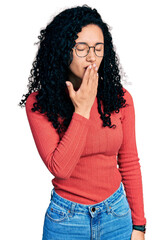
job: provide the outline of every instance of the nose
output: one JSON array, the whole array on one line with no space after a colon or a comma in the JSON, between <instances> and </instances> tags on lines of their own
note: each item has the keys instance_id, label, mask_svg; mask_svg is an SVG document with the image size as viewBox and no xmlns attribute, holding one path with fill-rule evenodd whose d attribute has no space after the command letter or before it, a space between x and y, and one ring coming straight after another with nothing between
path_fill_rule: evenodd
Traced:
<instances>
[{"instance_id":1,"label":"nose","mask_svg":"<svg viewBox=\"0 0 164 240\"><path fill-rule=\"evenodd\" d=\"M95 51L94 53L94 48L90 48L90 50L87 56L86 57L87 61L95 62L96 58Z\"/></svg>"}]
</instances>

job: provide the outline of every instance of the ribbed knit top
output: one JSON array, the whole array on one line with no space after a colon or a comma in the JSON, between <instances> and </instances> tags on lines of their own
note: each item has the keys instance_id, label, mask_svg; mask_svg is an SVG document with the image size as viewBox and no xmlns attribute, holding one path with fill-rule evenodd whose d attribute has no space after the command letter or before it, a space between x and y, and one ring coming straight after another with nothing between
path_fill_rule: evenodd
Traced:
<instances>
[{"instance_id":1,"label":"ribbed knit top","mask_svg":"<svg viewBox=\"0 0 164 240\"><path fill-rule=\"evenodd\" d=\"M90 118L88 119L74 112L70 123L61 140L59 140L59 136L56 130L46 116L37 111L32 113L31 109L36 99L36 92L30 94L26 102L26 111L28 120L36 146L41 158L54 177L52 183L58 195L72 201L83 204L93 204L101 202L107 198L117 190L122 180L126 194L132 213L133 225L142 225L147 223L144 214L143 191L142 186L142 178L139 159L137 150L135 132L135 113L133 101L131 94L126 90L124 97L128 106L121 108L119 113L111 113L111 120L112 124L116 124L116 128L103 127L98 108L97 97L96 97L90 113Z\"/></svg>"}]
</instances>

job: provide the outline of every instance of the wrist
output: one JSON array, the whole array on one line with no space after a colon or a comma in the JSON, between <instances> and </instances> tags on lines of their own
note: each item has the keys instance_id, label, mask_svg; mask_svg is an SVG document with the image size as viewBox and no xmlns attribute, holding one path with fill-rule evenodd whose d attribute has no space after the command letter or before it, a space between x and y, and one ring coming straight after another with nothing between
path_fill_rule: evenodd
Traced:
<instances>
[{"instance_id":1,"label":"wrist","mask_svg":"<svg viewBox=\"0 0 164 240\"><path fill-rule=\"evenodd\" d=\"M88 112L83 112L76 110L75 111L76 113L88 119L90 118L90 113Z\"/></svg>"}]
</instances>

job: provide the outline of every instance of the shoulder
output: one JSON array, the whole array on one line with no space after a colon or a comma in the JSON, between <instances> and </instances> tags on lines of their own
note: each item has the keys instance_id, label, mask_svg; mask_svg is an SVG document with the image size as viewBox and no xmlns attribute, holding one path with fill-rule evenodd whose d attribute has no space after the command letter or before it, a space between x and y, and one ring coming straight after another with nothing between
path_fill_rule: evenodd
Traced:
<instances>
[{"instance_id":1,"label":"shoulder","mask_svg":"<svg viewBox=\"0 0 164 240\"><path fill-rule=\"evenodd\" d=\"M34 92L30 94L27 98L25 106L27 111L31 110L32 106L33 108L33 103L37 102L36 95L38 94L38 90L37 92Z\"/></svg>"},{"instance_id":2,"label":"shoulder","mask_svg":"<svg viewBox=\"0 0 164 240\"><path fill-rule=\"evenodd\" d=\"M41 121L43 122L43 121L47 120L47 116L44 114L40 113L40 111L36 110L37 111L32 111L32 108L34 108L34 103L38 103L37 102L36 96L38 95L38 91L31 93L28 97L26 101L25 107L27 116L31 124L32 121L34 123L35 122L37 123Z\"/></svg>"},{"instance_id":3,"label":"shoulder","mask_svg":"<svg viewBox=\"0 0 164 240\"><path fill-rule=\"evenodd\" d=\"M123 98L126 100L125 105L125 107L120 108L121 116L122 121L125 117L126 119L130 117L132 120L134 113L134 107L133 98L131 94L127 89L123 88L124 94Z\"/></svg>"},{"instance_id":4,"label":"shoulder","mask_svg":"<svg viewBox=\"0 0 164 240\"><path fill-rule=\"evenodd\" d=\"M123 87L124 96L123 96L126 101L126 104L131 105L133 105L133 98L131 94L128 90Z\"/></svg>"}]
</instances>

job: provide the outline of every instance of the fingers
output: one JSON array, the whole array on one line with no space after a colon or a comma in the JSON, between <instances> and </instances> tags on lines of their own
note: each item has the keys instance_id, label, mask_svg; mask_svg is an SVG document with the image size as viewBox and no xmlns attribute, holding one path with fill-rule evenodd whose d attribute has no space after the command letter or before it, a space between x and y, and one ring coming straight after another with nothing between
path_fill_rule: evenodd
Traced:
<instances>
[{"instance_id":1,"label":"fingers","mask_svg":"<svg viewBox=\"0 0 164 240\"><path fill-rule=\"evenodd\" d=\"M75 96L75 92L73 86L73 85L70 81L66 81L67 88L69 93L69 95L71 99Z\"/></svg>"},{"instance_id":2,"label":"fingers","mask_svg":"<svg viewBox=\"0 0 164 240\"><path fill-rule=\"evenodd\" d=\"M98 82L98 75L97 70L98 70L97 66L93 64L93 67L90 72L88 83L88 87L90 87L95 88Z\"/></svg>"},{"instance_id":3,"label":"fingers","mask_svg":"<svg viewBox=\"0 0 164 240\"><path fill-rule=\"evenodd\" d=\"M97 64L93 64L89 66L88 66L84 74L80 89L83 90L83 89L85 90L90 88L91 89L97 89L98 79L98 75L97 71L98 69L96 65Z\"/></svg>"},{"instance_id":4,"label":"fingers","mask_svg":"<svg viewBox=\"0 0 164 240\"><path fill-rule=\"evenodd\" d=\"M81 85L81 88L86 88L87 87L88 81L92 67L92 65L89 65L86 70L83 77Z\"/></svg>"}]
</instances>

